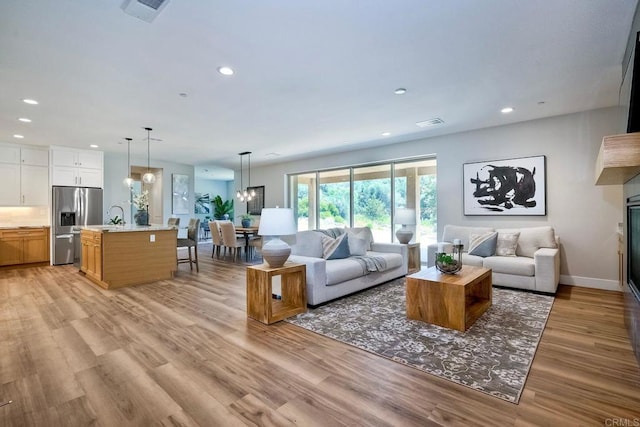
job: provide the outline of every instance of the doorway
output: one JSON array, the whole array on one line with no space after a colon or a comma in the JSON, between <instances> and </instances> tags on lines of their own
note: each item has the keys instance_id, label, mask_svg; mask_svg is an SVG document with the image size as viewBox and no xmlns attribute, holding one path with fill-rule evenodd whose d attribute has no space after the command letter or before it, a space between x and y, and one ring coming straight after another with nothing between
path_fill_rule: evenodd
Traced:
<instances>
[{"instance_id":1,"label":"doorway","mask_svg":"<svg viewBox=\"0 0 640 427\"><path fill-rule=\"evenodd\" d=\"M164 224L163 205L163 172L162 168L152 168L148 169L145 167L135 166L131 166L131 176L134 180L130 202L133 203L133 196L148 190L149 200L149 224ZM142 181L142 177L147 171L148 170L156 176L156 182L152 184L147 184ZM134 223L133 217L135 209L131 209L131 215L130 222Z\"/></svg>"}]
</instances>

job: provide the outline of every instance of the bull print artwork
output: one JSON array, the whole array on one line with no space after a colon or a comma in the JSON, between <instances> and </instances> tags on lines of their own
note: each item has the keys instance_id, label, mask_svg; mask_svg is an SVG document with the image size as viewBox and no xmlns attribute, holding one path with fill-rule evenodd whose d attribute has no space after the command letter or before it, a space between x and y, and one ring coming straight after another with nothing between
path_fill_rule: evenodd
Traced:
<instances>
[{"instance_id":1,"label":"bull print artwork","mask_svg":"<svg viewBox=\"0 0 640 427\"><path fill-rule=\"evenodd\" d=\"M546 184L545 175L545 156L474 163L468 163L464 165L464 215L546 215L545 188Z\"/></svg>"}]
</instances>

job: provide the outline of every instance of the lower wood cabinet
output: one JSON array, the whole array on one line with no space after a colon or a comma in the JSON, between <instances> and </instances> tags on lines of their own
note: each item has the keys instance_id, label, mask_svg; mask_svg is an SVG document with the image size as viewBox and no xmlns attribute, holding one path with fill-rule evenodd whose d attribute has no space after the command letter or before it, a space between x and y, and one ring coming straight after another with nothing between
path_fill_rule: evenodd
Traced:
<instances>
[{"instance_id":1,"label":"lower wood cabinet","mask_svg":"<svg viewBox=\"0 0 640 427\"><path fill-rule=\"evenodd\" d=\"M41 228L26 228L6 229L0 230L0 266L4 266L37 263L45 263L49 262L49 227Z\"/></svg>"},{"instance_id":2,"label":"lower wood cabinet","mask_svg":"<svg viewBox=\"0 0 640 427\"><path fill-rule=\"evenodd\" d=\"M84 275L102 282L103 277L102 270L102 233L86 230L81 230L81 246L82 250L80 270L86 274Z\"/></svg>"}]
</instances>

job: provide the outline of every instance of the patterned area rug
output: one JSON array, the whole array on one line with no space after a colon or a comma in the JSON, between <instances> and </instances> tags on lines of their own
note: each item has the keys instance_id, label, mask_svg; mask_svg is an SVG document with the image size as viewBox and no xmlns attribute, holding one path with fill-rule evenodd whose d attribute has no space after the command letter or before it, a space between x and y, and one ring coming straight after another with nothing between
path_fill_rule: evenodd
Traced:
<instances>
[{"instance_id":1,"label":"patterned area rug","mask_svg":"<svg viewBox=\"0 0 640 427\"><path fill-rule=\"evenodd\" d=\"M522 291L493 288L493 306L478 319L474 325L464 333L406 318L405 291L404 279L397 280L309 311L286 320L295 325L471 388L514 403L518 402L536 350L554 300L552 296L540 295Z\"/></svg>"}]
</instances>

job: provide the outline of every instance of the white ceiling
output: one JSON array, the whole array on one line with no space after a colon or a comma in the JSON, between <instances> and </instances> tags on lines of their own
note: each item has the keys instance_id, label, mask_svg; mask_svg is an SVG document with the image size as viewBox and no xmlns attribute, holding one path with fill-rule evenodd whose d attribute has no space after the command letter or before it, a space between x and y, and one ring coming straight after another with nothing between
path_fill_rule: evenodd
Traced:
<instances>
[{"instance_id":1,"label":"white ceiling","mask_svg":"<svg viewBox=\"0 0 640 427\"><path fill-rule=\"evenodd\" d=\"M123 137L146 142L145 125L154 128L151 158L206 167L238 167L240 151L252 151L252 165L380 145L602 107L617 105L623 55L637 0L321 0L172 0L151 24L123 13L120 0L1 0L0 5L0 140L32 144L86 147L92 142L107 152L127 152ZM431 129L419 129L414 123L438 116L446 123ZM235 76L225 77L215 70L223 64L235 68ZM37 107L20 102L27 97L41 101ZM132 151L146 152L146 144L132 144ZM506 116L498 111L506 105L516 109ZM392 93L399 86L409 90L404 96ZM29 125L16 120L22 115L34 120ZM14 133L24 134L24 140L14 140Z\"/></svg>"}]
</instances>

